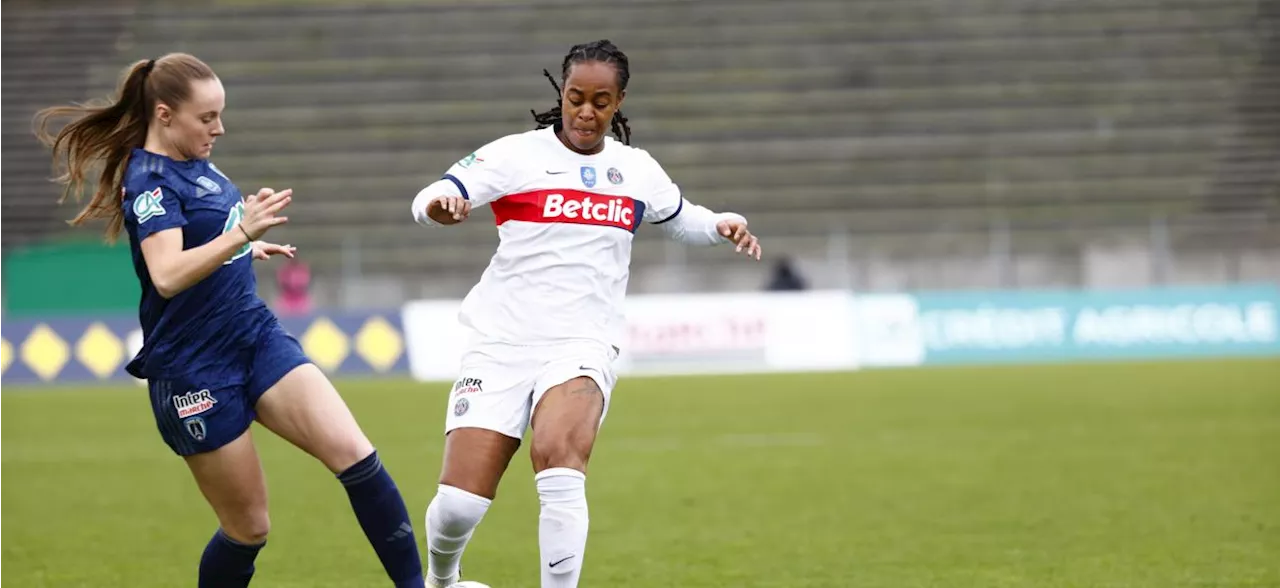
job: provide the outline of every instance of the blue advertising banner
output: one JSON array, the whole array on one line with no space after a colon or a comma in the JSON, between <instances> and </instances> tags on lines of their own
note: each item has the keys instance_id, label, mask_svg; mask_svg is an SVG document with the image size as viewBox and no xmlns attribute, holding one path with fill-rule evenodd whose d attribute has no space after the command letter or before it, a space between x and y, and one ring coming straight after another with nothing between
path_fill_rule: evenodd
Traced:
<instances>
[{"instance_id":1,"label":"blue advertising banner","mask_svg":"<svg viewBox=\"0 0 1280 588\"><path fill-rule=\"evenodd\" d=\"M5 384L69 383L103 381L135 381L123 369L141 346L142 340L136 315L109 316L6 319L0 327L0 373ZM313 362L328 373L342 375L408 374L408 362L399 309L385 312L360 311L321 313L300 317L281 317L281 324L298 339Z\"/></svg>"},{"instance_id":2,"label":"blue advertising banner","mask_svg":"<svg viewBox=\"0 0 1280 588\"><path fill-rule=\"evenodd\" d=\"M1280 355L1280 291L1273 285L1230 287L1194 287L1123 291L997 292L933 292L865 297L871 308L857 314L863 324L857 326L865 335L866 364L904 365L1059 361L1105 359L1173 358L1195 356L1255 356ZM898 360L876 362L876 353Z\"/></svg>"}]
</instances>

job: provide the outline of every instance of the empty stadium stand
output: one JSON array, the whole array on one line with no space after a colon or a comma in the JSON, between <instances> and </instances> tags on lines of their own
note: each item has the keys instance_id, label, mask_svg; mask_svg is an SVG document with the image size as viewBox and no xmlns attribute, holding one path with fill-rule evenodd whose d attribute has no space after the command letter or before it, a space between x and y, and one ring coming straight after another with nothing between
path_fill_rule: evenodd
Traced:
<instances>
[{"instance_id":1,"label":"empty stadium stand","mask_svg":"<svg viewBox=\"0 0 1280 588\"><path fill-rule=\"evenodd\" d=\"M296 189L290 224L272 237L296 244L313 264L328 303L375 304L420 295L460 296L482 271L497 239L486 211L452 230L423 230L407 214L411 197L455 161L491 139L533 127L529 109L546 110L556 97L540 71L556 69L570 44L609 37L630 55L633 75L626 106L636 145L651 150L694 202L747 214L771 253L795 256L816 285L860 288L1042 286L1106 283L1083 260L1099 247L1134 242L1182 254L1173 262L1147 252L1148 280L1195 280L1198 258L1235 254L1235 270L1212 267L1224 279L1280 279L1280 208L1276 204L1280 153L1280 93L1272 4L1232 0L729 0L584 3L503 0L494 2L387 2L370 5L224 2L198 8L150 2L58 10L40 4L4 6L4 247L59 237L71 209L56 209L45 156L29 138L29 117L39 106L108 93L125 63L175 50L195 53L216 68L228 89L227 133L214 158L247 192L262 185ZM764 282L768 267L730 263L726 251L682 250L662 242L657 231L640 229L632 291L753 288Z\"/></svg>"}]
</instances>

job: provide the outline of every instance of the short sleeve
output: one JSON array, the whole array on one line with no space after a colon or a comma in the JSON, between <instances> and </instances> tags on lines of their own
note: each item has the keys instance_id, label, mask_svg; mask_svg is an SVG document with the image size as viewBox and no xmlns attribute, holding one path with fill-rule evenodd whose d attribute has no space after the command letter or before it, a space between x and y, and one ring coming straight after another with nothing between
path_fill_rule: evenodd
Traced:
<instances>
[{"instance_id":1,"label":"short sleeve","mask_svg":"<svg viewBox=\"0 0 1280 588\"><path fill-rule=\"evenodd\" d=\"M648 192L646 197L647 203L644 214L644 220L651 223L660 224L676 217L682 210L684 201L680 189L671 179L659 163L645 152L642 157L646 164Z\"/></svg>"},{"instance_id":2,"label":"short sleeve","mask_svg":"<svg viewBox=\"0 0 1280 588\"><path fill-rule=\"evenodd\" d=\"M178 195L168 182L159 173L149 173L145 179L132 182L125 188L124 201L125 223L136 227L137 240L140 242L152 234L168 229L182 227L187 224Z\"/></svg>"},{"instance_id":3,"label":"short sleeve","mask_svg":"<svg viewBox=\"0 0 1280 588\"><path fill-rule=\"evenodd\" d=\"M511 161L519 140L519 135L512 135L494 141L484 146L452 165L442 178L452 182L457 186L463 197L471 202L473 206L480 206L491 202L507 194L513 189L511 177L513 166Z\"/></svg>"}]
</instances>

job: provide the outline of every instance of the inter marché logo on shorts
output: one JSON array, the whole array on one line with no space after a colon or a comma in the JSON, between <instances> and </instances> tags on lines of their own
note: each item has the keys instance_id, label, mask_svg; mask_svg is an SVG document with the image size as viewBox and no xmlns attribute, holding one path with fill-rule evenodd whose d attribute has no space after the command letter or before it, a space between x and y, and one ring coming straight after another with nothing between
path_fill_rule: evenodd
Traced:
<instances>
[{"instance_id":1,"label":"inter march\u00e9 logo on shorts","mask_svg":"<svg viewBox=\"0 0 1280 588\"><path fill-rule=\"evenodd\" d=\"M482 392L482 380L478 378L462 378L455 383L453 391L455 395L460 395L464 394Z\"/></svg>"},{"instance_id":2,"label":"inter march\u00e9 logo on shorts","mask_svg":"<svg viewBox=\"0 0 1280 588\"><path fill-rule=\"evenodd\" d=\"M172 402L178 414L179 419L203 413L213 408L217 401L212 397L211 392L207 389L203 389L198 391L191 391L182 395L172 397Z\"/></svg>"}]
</instances>

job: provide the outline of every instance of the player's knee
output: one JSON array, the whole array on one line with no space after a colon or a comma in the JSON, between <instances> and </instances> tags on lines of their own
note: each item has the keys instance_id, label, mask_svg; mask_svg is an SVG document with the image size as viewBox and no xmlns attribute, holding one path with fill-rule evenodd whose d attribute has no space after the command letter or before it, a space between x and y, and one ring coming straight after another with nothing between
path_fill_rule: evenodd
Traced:
<instances>
[{"instance_id":1,"label":"player's knee","mask_svg":"<svg viewBox=\"0 0 1280 588\"><path fill-rule=\"evenodd\" d=\"M590 445L577 439L568 431L549 430L541 432L542 434L535 433L534 442L531 448L531 455L535 471L540 471L555 467L562 467L584 471L590 456Z\"/></svg>"},{"instance_id":2,"label":"player's knee","mask_svg":"<svg viewBox=\"0 0 1280 588\"><path fill-rule=\"evenodd\" d=\"M270 530L270 520L267 512L263 510L259 512L245 513L229 521L222 521L223 532L234 541L248 545L260 544L266 541Z\"/></svg>"},{"instance_id":3,"label":"player's knee","mask_svg":"<svg viewBox=\"0 0 1280 588\"><path fill-rule=\"evenodd\" d=\"M443 484L438 487L438 492L427 508L427 525L436 534L446 537L460 537L469 533L479 524L491 503L491 500L464 490Z\"/></svg>"},{"instance_id":4,"label":"player's knee","mask_svg":"<svg viewBox=\"0 0 1280 588\"><path fill-rule=\"evenodd\" d=\"M366 458L373 453L374 448L369 440L362 433L358 432L343 437L334 441L325 455L319 457L332 472L340 474Z\"/></svg>"}]
</instances>

